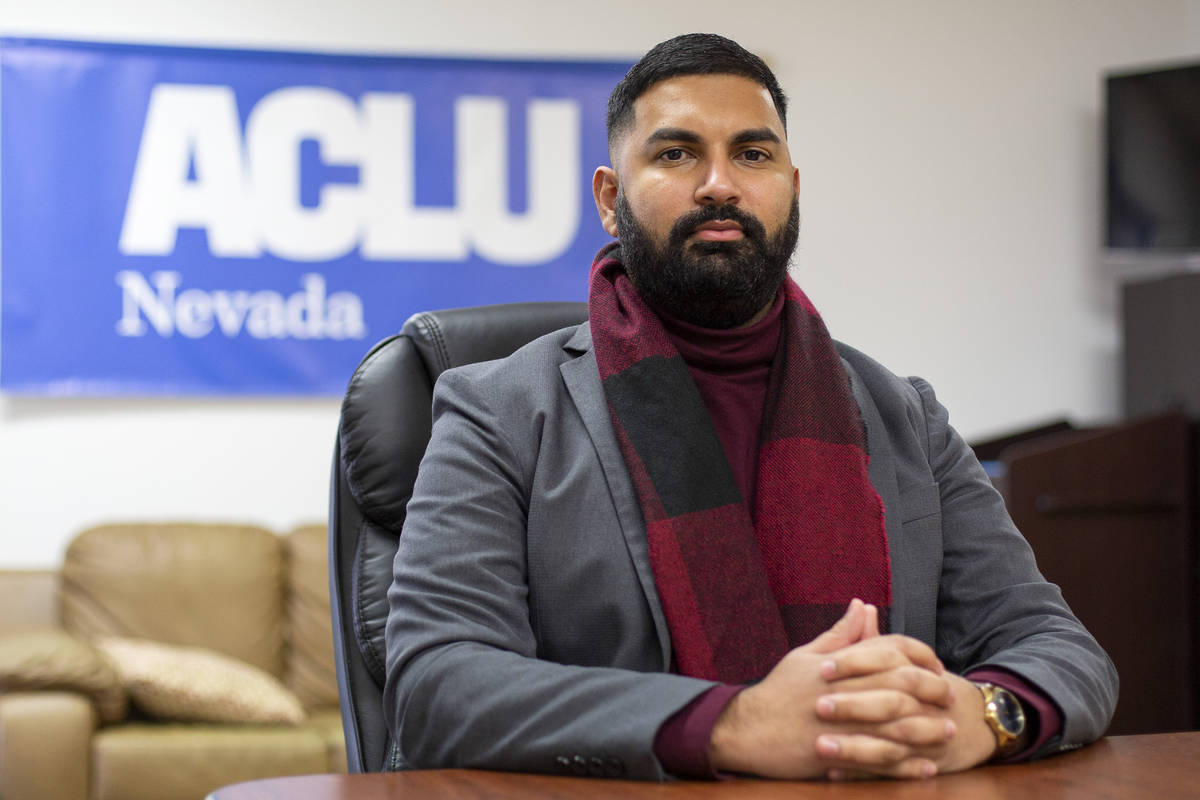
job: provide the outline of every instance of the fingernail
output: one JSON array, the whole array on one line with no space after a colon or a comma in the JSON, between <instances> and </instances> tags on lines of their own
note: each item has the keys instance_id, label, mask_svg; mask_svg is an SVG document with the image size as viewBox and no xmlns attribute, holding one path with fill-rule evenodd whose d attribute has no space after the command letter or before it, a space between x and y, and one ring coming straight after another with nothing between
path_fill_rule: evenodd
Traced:
<instances>
[{"instance_id":1,"label":"fingernail","mask_svg":"<svg viewBox=\"0 0 1200 800\"><path fill-rule=\"evenodd\" d=\"M936 765L931 762L927 762L922 765L921 772L922 776L926 778L930 778L936 775L937 771Z\"/></svg>"},{"instance_id":2,"label":"fingernail","mask_svg":"<svg viewBox=\"0 0 1200 800\"><path fill-rule=\"evenodd\" d=\"M839 750L839 746L836 740L826 736L818 736L816 743L817 749L820 754L827 757L837 756Z\"/></svg>"},{"instance_id":3,"label":"fingernail","mask_svg":"<svg viewBox=\"0 0 1200 800\"><path fill-rule=\"evenodd\" d=\"M955 736L957 729L955 723L951 720L945 720L945 735L947 739L949 739Z\"/></svg>"},{"instance_id":4,"label":"fingernail","mask_svg":"<svg viewBox=\"0 0 1200 800\"><path fill-rule=\"evenodd\" d=\"M836 674L837 669L835 661L830 659L821 662L819 669L820 674L823 678L828 679L833 678Z\"/></svg>"},{"instance_id":5,"label":"fingernail","mask_svg":"<svg viewBox=\"0 0 1200 800\"><path fill-rule=\"evenodd\" d=\"M817 710L819 715L827 717L833 715L835 708L835 703L832 698L825 696L820 698L817 703Z\"/></svg>"},{"instance_id":6,"label":"fingernail","mask_svg":"<svg viewBox=\"0 0 1200 800\"><path fill-rule=\"evenodd\" d=\"M827 774L827 778L831 781L841 781L845 778L845 773L841 770L835 769L830 769Z\"/></svg>"}]
</instances>

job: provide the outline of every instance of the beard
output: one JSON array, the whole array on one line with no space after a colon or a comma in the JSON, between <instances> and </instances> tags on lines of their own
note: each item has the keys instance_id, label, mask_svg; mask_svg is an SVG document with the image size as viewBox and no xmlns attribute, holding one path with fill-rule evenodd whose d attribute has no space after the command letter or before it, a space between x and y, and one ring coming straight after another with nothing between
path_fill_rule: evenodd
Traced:
<instances>
[{"instance_id":1,"label":"beard","mask_svg":"<svg viewBox=\"0 0 1200 800\"><path fill-rule=\"evenodd\" d=\"M630 210L622 191L618 192L615 205L616 221L626 271L642 299L653 308L675 318L706 328L729 329L746 323L773 300L786 275L799 232L798 198L793 197L788 219L769 237L759 219L733 205L706 206L680 217L671 228L666 242L660 248ZM734 241L686 241L701 224L726 219L740 224L744 238Z\"/></svg>"}]
</instances>

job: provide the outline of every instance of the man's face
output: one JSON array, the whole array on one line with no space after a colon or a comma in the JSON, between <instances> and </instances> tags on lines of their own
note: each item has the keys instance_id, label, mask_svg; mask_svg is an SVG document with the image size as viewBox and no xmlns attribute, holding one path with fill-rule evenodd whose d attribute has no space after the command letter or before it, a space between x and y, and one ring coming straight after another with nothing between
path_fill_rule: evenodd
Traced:
<instances>
[{"instance_id":1,"label":"man's face","mask_svg":"<svg viewBox=\"0 0 1200 800\"><path fill-rule=\"evenodd\" d=\"M651 305L667 313L706 327L729 328L755 321L770 304L784 276L798 233L797 172L791 163L783 127L766 89L748 78L729 75L693 75L656 83L634 103L634 124L614 143L614 168L600 167L594 179L594 193L605 229L621 239L627 269L640 294Z\"/></svg>"}]
</instances>

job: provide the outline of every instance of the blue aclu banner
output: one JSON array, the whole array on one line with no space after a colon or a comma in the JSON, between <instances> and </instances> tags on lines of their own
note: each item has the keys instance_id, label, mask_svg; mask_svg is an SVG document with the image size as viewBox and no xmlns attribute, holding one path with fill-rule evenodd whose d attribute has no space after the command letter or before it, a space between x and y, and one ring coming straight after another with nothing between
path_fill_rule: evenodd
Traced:
<instances>
[{"instance_id":1,"label":"blue aclu banner","mask_svg":"<svg viewBox=\"0 0 1200 800\"><path fill-rule=\"evenodd\" d=\"M617 63L370 57L115 45L0 38L0 389L39 394L341 394L354 366L373 342L399 329L406 317L420 310L514 301L584 299L589 261L607 239L596 219L590 190L593 167L607 162L603 115L608 93L630 65Z\"/></svg>"}]
</instances>

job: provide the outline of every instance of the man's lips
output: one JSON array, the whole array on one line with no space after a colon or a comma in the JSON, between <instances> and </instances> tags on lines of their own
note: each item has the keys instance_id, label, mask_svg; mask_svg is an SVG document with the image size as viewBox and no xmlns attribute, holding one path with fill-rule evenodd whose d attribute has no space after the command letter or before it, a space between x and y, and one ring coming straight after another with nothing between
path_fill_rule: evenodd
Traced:
<instances>
[{"instance_id":1,"label":"man's lips","mask_svg":"<svg viewBox=\"0 0 1200 800\"><path fill-rule=\"evenodd\" d=\"M696 228L693 236L698 239L708 241L730 241L740 239L744 236L741 226L735 222L727 220L717 220L704 223Z\"/></svg>"}]
</instances>

